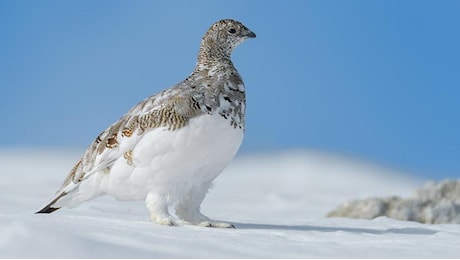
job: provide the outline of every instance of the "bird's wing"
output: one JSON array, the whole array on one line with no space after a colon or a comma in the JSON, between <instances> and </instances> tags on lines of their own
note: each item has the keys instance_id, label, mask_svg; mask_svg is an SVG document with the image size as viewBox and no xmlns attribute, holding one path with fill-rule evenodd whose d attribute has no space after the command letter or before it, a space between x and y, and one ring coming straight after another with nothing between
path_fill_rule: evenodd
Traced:
<instances>
[{"instance_id":1,"label":"bird's wing","mask_svg":"<svg viewBox=\"0 0 460 260\"><path fill-rule=\"evenodd\" d=\"M86 151L80 161L77 162L64 181L59 192L67 192L75 187L79 185L79 183L93 174L100 171L108 171L117 159L123 156L128 151L132 150L142 138L144 133L158 127L164 127L169 130L173 131L187 125L189 119L204 113L196 97L188 93L173 92L174 89L170 89L148 98L136 105L126 114L100 134L96 138Z\"/></svg>"}]
</instances>

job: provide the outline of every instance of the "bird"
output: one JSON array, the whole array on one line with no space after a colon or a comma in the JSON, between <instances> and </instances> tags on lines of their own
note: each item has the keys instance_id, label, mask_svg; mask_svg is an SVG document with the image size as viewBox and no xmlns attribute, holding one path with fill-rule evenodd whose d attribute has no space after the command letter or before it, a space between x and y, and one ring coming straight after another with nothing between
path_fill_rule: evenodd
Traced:
<instances>
[{"instance_id":1,"label":"bird","mask_svg":"<svg viewBox=\"0 0 460 260\"><path fill-rule=\"evenodd\" d=\"M213 182L234 158L243 140L245 129L245 117L246 103L245 86L241 77L231 59L232 52L238 45L250 38L255 38L256 34L240 22L232 19L223 19L212 24L202 37L195 67L192 73L182 81L175 85L145 99L133 107L117 121L101 132L89 146L64 180L54 199L36 213L51 213L63 207L73 208L87 201L103 195L109 195L118 200L127 201L144 200L151 221L157 224L173 226L188 225L223 228L234 228L233 224L211 219L201 212L201 205Z\"/></svg>"}]
</instances>

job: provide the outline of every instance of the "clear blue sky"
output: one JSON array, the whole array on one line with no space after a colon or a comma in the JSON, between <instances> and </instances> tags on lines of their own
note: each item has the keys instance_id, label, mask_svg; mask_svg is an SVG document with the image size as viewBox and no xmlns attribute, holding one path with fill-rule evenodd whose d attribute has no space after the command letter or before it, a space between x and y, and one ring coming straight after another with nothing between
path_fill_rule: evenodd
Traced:
<instances>
[{"instance_id":1,"label":"clear blue sky","mask_svg":"<svg viewBox=\"0 0 460 260\"><path fill-rule=\"evenodd\" d=\"M213 22L223 18L233 18L241 21L257 34L257 38L247 41L234 52L233 59L246 84L248 99L246 136L241 152L254 152L296 148L316 149L360 158L423 176L436 178L459 177L460 170L460 1L190 1L15 1L1 0L0 5L0 48L1 122L0 147L75 147L83 149L104 129L140 100L180 81L193 70L201 36Z\"/></svg>"}]
</instances>

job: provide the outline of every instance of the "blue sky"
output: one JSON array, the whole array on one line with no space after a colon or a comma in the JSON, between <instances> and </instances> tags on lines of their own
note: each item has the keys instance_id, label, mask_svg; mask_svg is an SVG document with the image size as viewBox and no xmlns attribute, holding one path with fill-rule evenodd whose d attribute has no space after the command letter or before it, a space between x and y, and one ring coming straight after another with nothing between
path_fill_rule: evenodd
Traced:
<instances>
[{"instance_id":1,"label":"blue sky","mask_svg":"<svg viewBox=\"0 0 460 260\"><path fill-rule=\"evenodd\" d=\"M460 15L460 1L140 1L4 1L0 2L0 73L1 99L0 106L1 124L0 147L75 147L83 150L98 134L140 100L184 79L193 70L201 36L212 23L225 17L240 20L257 34L257 38L249 40L234 51L233 60L246 84L248 104L246 137L240 152L244 153L296 148L313 149L355 157L423 176L434 178L458 177L460 173Z\"/></svg>"}]
</instances>

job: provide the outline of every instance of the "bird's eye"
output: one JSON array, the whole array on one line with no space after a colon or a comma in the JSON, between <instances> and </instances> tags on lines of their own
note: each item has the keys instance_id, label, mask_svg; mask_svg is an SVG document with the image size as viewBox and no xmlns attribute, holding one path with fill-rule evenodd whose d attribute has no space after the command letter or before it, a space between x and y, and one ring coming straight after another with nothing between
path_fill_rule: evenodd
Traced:
<instances>
[{"instance_id":1,"label":"bird's eye","mask_svg":"<svg viewBox=\"0 0 460 260\"><path fill-rule=\"evenodd\" d=\"M236 29L232 28L227 31L231 34L235 34L236 33Z\"/></svg>"}]
</instances>

